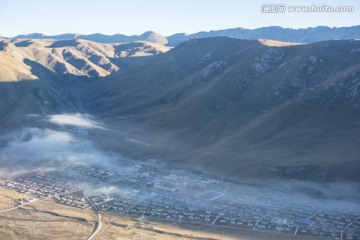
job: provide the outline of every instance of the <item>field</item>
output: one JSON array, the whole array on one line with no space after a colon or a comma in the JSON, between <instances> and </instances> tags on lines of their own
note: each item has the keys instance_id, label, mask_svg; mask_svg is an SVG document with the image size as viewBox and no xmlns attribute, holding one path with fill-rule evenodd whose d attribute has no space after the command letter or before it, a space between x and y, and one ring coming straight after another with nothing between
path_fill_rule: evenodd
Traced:
<instances>
[{"instance_id":1,"label":"field","mask_svg":"<svg viewBox=\"0 0 360 240\"><path fill-rule=\"evenodd\" d=\"M29 239L85 239L90 235L94 228L96 221L96 215L92 210L88 210L85 214L80 208L69 207L51 202L52 201L39 201L5 212L1 212L4 210L20 204L19 199L27 196L13 191L2 188L0 188L0 239L4 240Z\"/></svg>"}]
</instances>

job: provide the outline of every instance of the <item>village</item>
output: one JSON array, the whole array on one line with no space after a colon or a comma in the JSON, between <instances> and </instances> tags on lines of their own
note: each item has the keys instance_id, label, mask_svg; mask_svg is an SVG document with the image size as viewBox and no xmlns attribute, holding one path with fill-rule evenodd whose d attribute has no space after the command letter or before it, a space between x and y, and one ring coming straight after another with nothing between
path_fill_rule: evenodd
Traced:
<instances>
[{"instance_id":1,"label":"village","mask_svg":"<svg viewBox=\"0 0 360 240\"><path fill-rule=\"evenodd\" d=\"M57 171L52 171L20 177L12 181L4 182L1 186L32 196L21 201L32 201L32 199L45 199L54 201L58 203L84 209L94 208L98 211L142 218L165 220L175 223L189 223L201 225L211 225L242 230L264 231L295 235L344 240L360 240L360 214L359 209L344 209L328 207L320 201L310 201L306 199L297 199L292 197L264 191L244 185L236 185L220 179L212 179L191 174L183 174L177 171L161 170L148 165L134 164L128 164L123 171L111 170L103 168L82 166L67 168Z\"/></svg>"}]
</instances>

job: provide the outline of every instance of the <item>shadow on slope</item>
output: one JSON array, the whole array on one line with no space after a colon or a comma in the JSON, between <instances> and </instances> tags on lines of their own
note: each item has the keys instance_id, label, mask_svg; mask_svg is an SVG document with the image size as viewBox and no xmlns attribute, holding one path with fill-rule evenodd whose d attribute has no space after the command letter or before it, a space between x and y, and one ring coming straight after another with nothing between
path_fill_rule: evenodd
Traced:
<instances>
[{"instance_id":1,"label":"shadow on slope","mask_svg":"<svg viewBox=\"0 0 360 240\"><path fill-rule=\"evenodd\" d=\"M360 48L360 41L329 41L303 45L285 46L271 46L255 40L242 40L227 38L208 38L191 40L158 57L151 63L131 72L121 80L112 76L96 83L91 94L84 96L85 107L94 114L101 117L116 129L132 136L136 141L117 140L115 133L100 143L107 147L134 155L161 158L174 164L212 171L217 174L251 177L258 176L267 176L325 181L345 178L359 181L359 177L353 169L358 169L360 156L360 142L358 136L360 132L359 116L360 96L357 92L360 85L360 60L356 49ZM150 143L151 147L145 144L140 143Z\"/></svg>"},{"instance_id":2,"label":"shadow on slope","mask_svg":"<svg viewBox=\"0 0 360 240\"><path fill-rule=\"evenodd\" d=\"M55 41L54 43L47 47L48 48L56 48L71 47L75 47L79 45L81 43L79 42L75 39L73 40L63 40Z\"/></svg>"}]
</instances>

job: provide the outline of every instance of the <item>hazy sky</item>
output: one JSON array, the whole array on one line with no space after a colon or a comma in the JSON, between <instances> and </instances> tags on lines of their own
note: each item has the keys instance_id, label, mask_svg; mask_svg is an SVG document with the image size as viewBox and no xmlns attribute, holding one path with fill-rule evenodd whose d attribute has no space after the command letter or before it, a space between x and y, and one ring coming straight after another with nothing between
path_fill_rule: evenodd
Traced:
<instances>
[{"instance_id":1,"label":"hazy sky","mask_svg":"<svg viewBox=\"0 0 360 240\"><path fill-rule=\"evenodd\" d=\"M140 34L148 30L152 30L167 36L179 32L191 33L203 31L240 27L247 28L254 28L275 25L293 28L311 27L320 25L333 26L351 26L360 24L360 0L333 1L327 0L299 0L295 1L289 0L254 0L250 1L230 0L100 0L0 0L0 35L10 37L20 34L38 32L50 35L64 33L79 33L86 34L98 32L108 34L122 33L127 35ZM261 5L271 3L284 3L288 5L311 5L354 6L356 10L352 13L291 13L287 12L275 14L267 13L261 13Z\"/></svg>"}]
</instances>

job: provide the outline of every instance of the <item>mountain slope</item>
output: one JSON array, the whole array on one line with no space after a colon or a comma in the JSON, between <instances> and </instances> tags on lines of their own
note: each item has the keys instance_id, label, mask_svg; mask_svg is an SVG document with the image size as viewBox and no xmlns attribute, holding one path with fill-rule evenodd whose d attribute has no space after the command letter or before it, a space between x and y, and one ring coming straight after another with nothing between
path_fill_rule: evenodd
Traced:
<instances>
[{"instance_id":1,"label":"mountain slope","mask_svg":"<svg viewBox=\"0 0 360 240\"><path fill-rule=\"evenodd\" d=\"M115 76L111 76L105 81L98 81L95 93L84 95L87 109L123 133L127 140L122 140L115 134L102 144L112 149L141 157L150 156L164 159L176 164L180 162L190 167L205 166L214 172L249 177L261 175L270 176L295 177L299 174L302 179L334 179L338 177L359 180L358 175L354 169L358 169L360 156L360 141L358 137L360 133L360 94L360 42L352 40L320 42L306 45L280 43L271 41L242 40L227 38L208 38L191 40L158 57L156 61L129 74L121 81Z\"/></svg>"},{"instance_id":2,"label":"mountain slope","mask_svg":"<svg viewBox=\"0 0 360 240\"><path fill-rule=\"evenodd\" d=\"M27 39L5 40L0 40L0 53L2 64L0 67L0 80L36 79L24 62L26 60L34 61L40 64L46 68L62 76L73 77L103 77L120 70L125 71L125 70L151 60L149 57L168 51L167 47L153 43L143 42L138 42L119 44L103 44L92 42L85 40L53 40Z\"/></svg>"},{"instance_id":3,"label":"mountain slope","mask_svg":"<svg viewBox=\"0 0 360 240\"><path fill-rule=\"evenodd\" d=\"M360 41L354 40L329 41L306 44L287 43L268 40L242 40L224 37L193 39L181 44L169 51L163 45L141 42L118 44L101 44L83 40L38 40L22 39L1 41L0 92L0 130L13 129L28 124L34 114L46 115L56 113L86 112L92 114L103 122L108 131L94 131L94 141L104 149L139 159L157 158L177 166L209 171L217 175L240 177L274 177L319 180L349 179L359 181L360 136ZM90 77L93 81L69 81L69 77L77 80ZM97 70L98 75L90 73Z\"/></svg>"},{"instance_id":4,"label":"mountain slope","mask_svg":"<svg viewBox=\"0 0 360 240\"><path fill-rule=\"evenodd\" d=\"M137 42L122 44L101 44L84 40L58 40L20 39L13 40L7 39L1 39L0 45L0 132L6 129L11 129L26 125L31 119L26 116L36 114L44 115L54 113L82 111L80 103L68 93L67 88L81 88L82 81L69 81L69 79L77 80L103 77L115 72L123 74L128 70L151 61L153 57L170 49L162 45L145 42Z\"/></svg>"},{"instance_id":5,"label":"mountain slope","mask_svg":"<svg viewBox=\"0 0 360 240\"><path fill-rule=\"evenodd\" d=\"M25 79L37 79L37 77L32 74L30 67L23 63L23 59L16 50L16 46L8 41L2 40L4 41L0 41L0 77L1 81L13 81Z\"/></svg>"}]
</instances>

